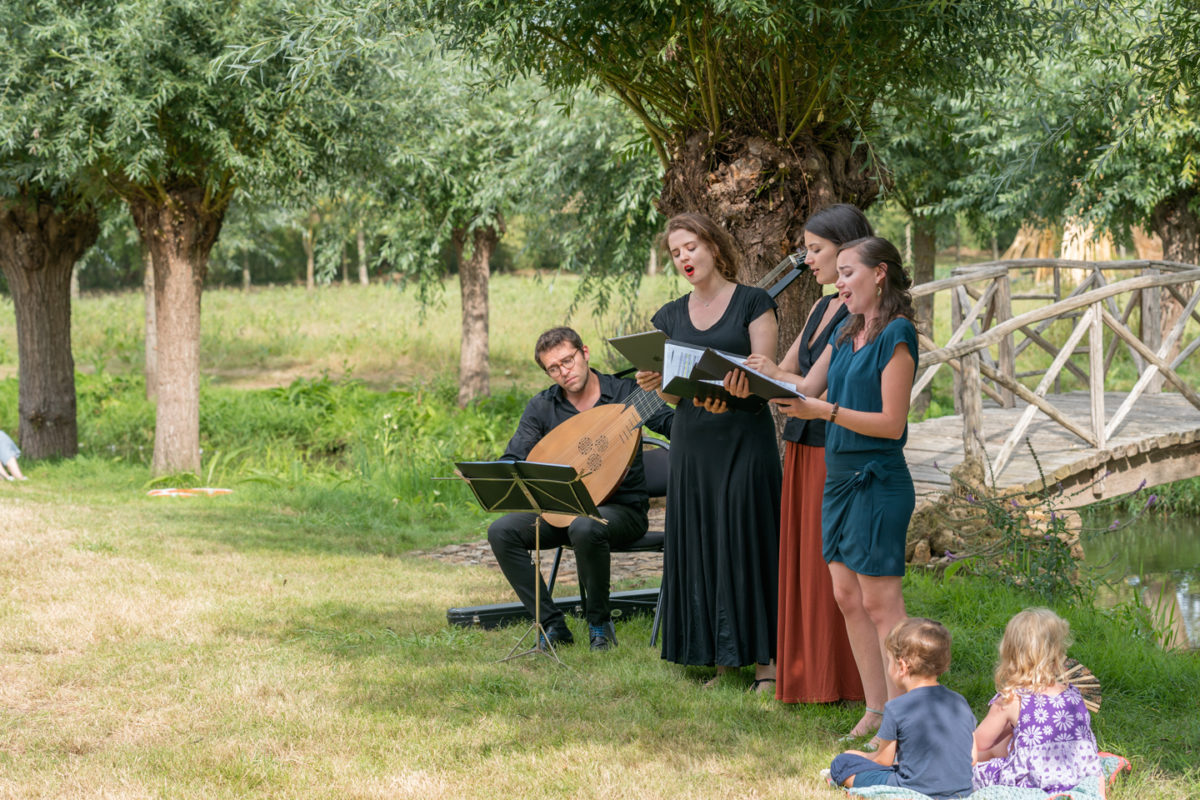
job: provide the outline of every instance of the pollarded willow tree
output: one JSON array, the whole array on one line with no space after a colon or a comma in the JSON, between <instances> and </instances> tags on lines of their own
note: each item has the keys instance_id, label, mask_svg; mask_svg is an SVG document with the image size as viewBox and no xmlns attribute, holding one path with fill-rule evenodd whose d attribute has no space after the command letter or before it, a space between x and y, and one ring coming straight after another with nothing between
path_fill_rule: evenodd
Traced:
<instances>
[{"instance_id":1,"label":"pollarded willow tree","mask_svg":"<svg viewBox=\"0 0 1200 800\"><path fill-rule=\"evenodd\" d=\"M74 457L78 447L74 366L70 335L70 281L75 264L100 235L96 183L69 168L60 168L53 142L40 127L39 89L45 87L46 77L27 63L28 54L36 48L29 22L30 10L25 4L0 3L0 263L13 300L17 326L19 370L19 404L18 438L27 458Z\"/></svg>"},{"instance_id":2,"label":"pollarded willow tree","mask_svg":"<svg viewBox=\"0 0 1200 800\"><path fill-rule=\"evenodd\" d=\"M541 249L555 254L562 268L597 275L608 270L629 273L633 263L644 263L654 221L649 202L656 166L642 151L624 152L632 129L610 100L582 94L571 98L571 116L565 116L545 87L537 80L515 80L489 88L485 75L457 54L443 54L430 38L414 34L406 39L403 63L412 65L396 78L395 91L412 110L408 118L421 121L397 133L392 168L375 178L374 191L392 207L383 254L400 272L416 279L424 300L441 288L445 269L443 253L451 253L462 297L458 403L462 406L490 392L490 261L506 231L506 220L518 218L529 236L537 238ZM571 307L564 303L560 320L566 322ZM602 232L582 236L580 230Z\"/></svg>"},{"instance_id":3,"label":"pollarded willow tree","mask_svg":"<svg viewBox=\"0 0 1200 800\"><path fill-rule=\"evenodd\" d=\"M380 133L363 92L376 73L373 65L348 56L295 83L288 81L292 65L282 56L262 59L251 69L235 72L220 62L232 48L286 35L289 27L307 24L298 15L309 6L290 0L195 2L190 0L47 0L34 4L6 4L6 23L22 35L21 50L6 63L6 79L22 89L23 116L4 122L4 138L10 151L38 152L40 158L31 173L46 184L100 186L127 205L153 262L158 343L158 399L153 467L156 474L199 470L199 356L201 291L211 250L233 197L300 191L311 178L350 168L355 154L372 152L361 144Z\"/></svg>"},{"instance_id":4,"label":"pollarded willow tree","mask_svg":"<svg viewBox=\"0 0 1200 800\"><path fill-rule=\"evenodd\" d=\"M73 267L100 235L96 210L80 195L32 180L20 181L0 189L0 264L13 300L17 327L19 368L18 435L24 455L30 458L73 457L78 449L74 364L70 336L70 284Z\"/></svg>"},{"instance_id":5,"label":"pollarded willow tree","mask_svg":"<svg viewBox=\"0 0 1200 800\"><path fill-rule=\"evenodd\" d=\"M666 172L658 204L664 215L692 209L715 217L736 237L745 257L742 280L757 280L797 243L804 219L815 209L840 200L867 206L879 193L881 176L865 137L872 131L875 104L881 100L914 114L921 110L908 102L914 91L932 85L949 92L969 89L993 56L1027 47L1038 20L1032 5L1014 0L975 0L951 3L934 0L795 0L705 0L688 4L654 0L545 0L536 4L513 0L429 0L452 45L488 57L508 72L540 74L555 89L598 84L621 101L641 122ZM780 335L789 341L801 324L796 305L812 298L808 297L785 302Z\"/></svg>"}]
</instances>

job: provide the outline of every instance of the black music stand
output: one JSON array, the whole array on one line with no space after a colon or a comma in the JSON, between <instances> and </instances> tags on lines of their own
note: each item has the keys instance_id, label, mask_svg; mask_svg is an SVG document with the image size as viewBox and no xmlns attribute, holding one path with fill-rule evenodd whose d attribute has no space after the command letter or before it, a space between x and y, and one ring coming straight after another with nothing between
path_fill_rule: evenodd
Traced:
<instances>
[{"instance_id":1,"label":"black music stand","mask_svg":"<svg viewBox=\"0 0 1200 800\"><path fill-rule=\"evenodd\" d=\"M540 539L541 514L548 512L588 517L604 522L577 470L571 466L522 461L495 461L491 462L456 462L457 474L466 481L485 511L530 512L535 514L535 609L533 622L501 662L536 653L546 654L562 665L540 619L540 588L541 584ZM521 652L516 652L531 632L535 634L534 646Z\"/></svg>"}]
</instances>

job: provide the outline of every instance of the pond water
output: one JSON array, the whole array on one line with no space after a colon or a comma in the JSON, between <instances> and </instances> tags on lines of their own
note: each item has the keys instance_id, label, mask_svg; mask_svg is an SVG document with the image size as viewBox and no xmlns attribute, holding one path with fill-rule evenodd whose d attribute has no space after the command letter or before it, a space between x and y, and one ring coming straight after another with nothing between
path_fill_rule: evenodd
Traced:
<instances>
[{"instance_id":1,"label":"pond water","mask_svg":"<svg viewBox=\"0 0 1200 800\"><path fill-rule=\"evenodd\" d=\"M1174 641L1167 643L1181 648L1200 649L1200 519L1191 517L1145 516L1126 527L1115 531L1092 533L1084 537L1085 562L1099 569L1110 585L1097 599L1100 604L1109 606L1138 597L1145 606L1155 612L1159 628L1167 630Z\"/></svg>"}]
</instances>

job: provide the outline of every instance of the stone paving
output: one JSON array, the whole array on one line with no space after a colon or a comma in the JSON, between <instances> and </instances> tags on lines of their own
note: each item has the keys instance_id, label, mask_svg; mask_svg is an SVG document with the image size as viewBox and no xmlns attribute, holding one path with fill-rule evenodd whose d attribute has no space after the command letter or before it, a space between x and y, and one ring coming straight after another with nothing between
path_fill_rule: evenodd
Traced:
<instances>
[{"instance_id":1,"label":"stone paving","mask_svg":"<svg viewBox=\"0 0 1200 800\"><path fill-rule=\"evenodd\" d=\"M662 553L614 553L611 557L611 578L614 585L620 584L621 588L637 588L658 583L662 570ZM443 562L467 566L482 566L499 571L498 565L487 542L484 540L451 545L431 551L413 551L412 555L436 559ZM576 586L577 581L573 551L567 549L564 553L557 580L558 584ZM543 574L548 580L556 549L551 548L542 551L541 556ZM649 512L651 529L661 529L664 517L664 508L652 507Z\"/></svg>"}]
</instances>

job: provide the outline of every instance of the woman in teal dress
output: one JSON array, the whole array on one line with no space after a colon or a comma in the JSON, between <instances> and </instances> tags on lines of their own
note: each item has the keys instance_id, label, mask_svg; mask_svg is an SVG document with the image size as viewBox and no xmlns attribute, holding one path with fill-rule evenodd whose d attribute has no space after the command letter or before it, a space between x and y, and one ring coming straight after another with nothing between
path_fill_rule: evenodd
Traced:
<instances>
[{"instance_id":1,"label":"woman in teal dress","mask_svg":"<svg viewBox=\"0 0 1200 800\"><path fill-rule=\"evenodd\" d=\"M877 729L884 703L898 693L886 674L883 641L892 628L906 616L901 590L907 528L915 502L913 484L904 457L910 394L917 365L918 351L908 279L895 246L883 238L867 237L844 244L838 251L836 287L851 316L839 325L824 352L798 387L807 398L776 402L783 413L801 419L826 419L826 478L822 508L822 546L866 696L868 710L876 715ZM747 365L757 368L759 360L751 357Z\"/></svg>"}]
</instances>

